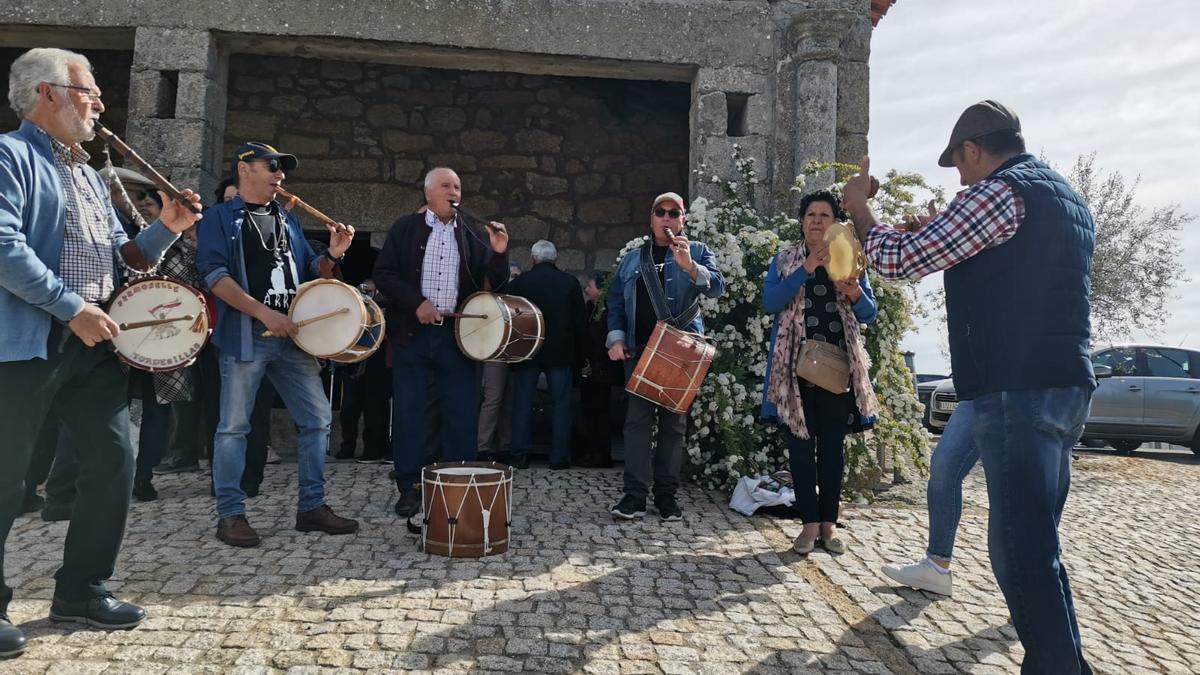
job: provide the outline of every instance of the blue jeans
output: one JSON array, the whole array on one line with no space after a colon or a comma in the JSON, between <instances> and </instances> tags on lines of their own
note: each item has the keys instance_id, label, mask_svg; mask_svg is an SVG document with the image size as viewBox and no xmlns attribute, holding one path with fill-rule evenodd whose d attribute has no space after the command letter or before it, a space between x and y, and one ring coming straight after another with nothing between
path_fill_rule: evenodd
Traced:
<instances>
[{"instance_id":1,"label":"blue jeans","mask_svg":"<svg viewBox=\"0 0 1200 675\"><path fill-rule=\"evenodd\" d=\"M552 419L552 445L550 453L550 463L568 463L570 459L570 447L572 420L572 369L568 366L545 368L553 408ZM511 375L513 379L512 402L512 452L518 458L525 459L532 444L532 423L535 389L541 368L534 364L524 363L513 368Z\"/></svg>"},{"instance_id":2,"label":"blue jeans","mask_svg":"<svg viewBox=\"0 0 1200 675\"><path fill-rule=\"evenodd\" d=\"M254 361L240 362L230 354L220 354L221 387L220 418L214 444L213 477L217 500L218 518L245 514L245 494L240 485L245 467L247 436L250 431L250 421L262 378L266 376L285 403L298 427L298 512L306 512L325 504L325 463L331 419L330 403L324 391L320 375L321 368L316 358L302 352L291 340L283 338L262 338L255 335L253 349Z\"/></svg>"},{"instance_id":3,"label":"blue jeans","mask_svg":"<svg viewBox=\"0 0 1200 675\"><path fill-rule=\"evenodd\" d=\"M420 480L420 472L425 463L426 406L429 380L435 379L438 385L441 408L441 461L470 461L476 458L478 400L480 383L475 363L466 358L459 349L455 340L451 320L441 325L419 325L410 344L393 344L393 438L392 445L397 485L402 490L412 489Z\"/></svg>"},{"instance_id":4,"label":"blue jeans","mask_svg":"<svg viewBox=\"0 0 1200 675\"><path fill-rule=\"evenodd\" d=\"M989 549L993 570L1007 603L1013 624L1027 652L1021 672L1066 675L1092 672L1084 658L1067 572L1061 561L1057 527L1069 492L1071 451L1081 434L1089 410L1091 391L1086 387L1075 387L997 392L975 398L974 438L986 471L990 507L989 524Z\"/></svg>"},{"instance_id":5,"label":"blue jeans","mask_svg":"<svg viewBox=\"0 0 1200 675\"><path fill-rule=\"evenodd\" d=\"M956 534L962 511L962 482L979 460L979 453L973 437L975 418L974 401L961 401L951 417L932 455L929 480L927 486L927 496L929 527L929 540L926 555L947 562L951 560Z\"/></svg>"}]
</instances>

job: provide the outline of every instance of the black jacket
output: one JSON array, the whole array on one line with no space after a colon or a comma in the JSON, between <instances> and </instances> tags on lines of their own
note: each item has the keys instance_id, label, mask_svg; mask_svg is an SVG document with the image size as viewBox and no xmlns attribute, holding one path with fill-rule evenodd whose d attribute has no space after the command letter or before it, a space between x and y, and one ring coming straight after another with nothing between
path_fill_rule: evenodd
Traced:
<instances>
[{"instance_id":1,"label":"black jacket","mask_svg":"<svg viewBox=\"0 0 1200 675\"><path fill-rule=\"evenodd\" d=\"M394 223L376 260L373 275L377 288L388 300L386 315L388 337L400 344L410 343L418 323L415 311L426 299L421 290L421 278L425 247L431 231L425 220L424 214L412 214L401 217ZM484 289L486 279L490 284L489 288L498 288L507 278L509 271L507 253L497 254L493 252L488 237L477 227L463 223L461 218L455 231L461 262L459 268L458 301L459 307L471 293Z\"/></svg>"},{"instance_id":2,"label":"black jacket","mask_svg":"<svg viewBox=\"0 0 1200 675\"><path fill-rule=\"evenodd\" d=\"M545 324L545 341L533 359L534 363L542 367L577 367L582 364L586 334L586 316L581 285L573 275L560 271L552 262L540 262L529 271L511 280L504 289L506 293L527 298L542 311Z\"/></svg>"}]
</instances>

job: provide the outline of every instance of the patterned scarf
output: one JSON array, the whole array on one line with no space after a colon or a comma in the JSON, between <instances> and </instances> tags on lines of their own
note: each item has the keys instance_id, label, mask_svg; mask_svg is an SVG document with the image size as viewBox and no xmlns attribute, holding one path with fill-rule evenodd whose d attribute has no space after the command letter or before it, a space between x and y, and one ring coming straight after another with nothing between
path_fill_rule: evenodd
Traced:
<instances>
[{"instance_id":1,"label":"patterned scarf","mask_svg":"<svg viewBox=\"0 0 1200 675\"><path fill-rule=\"evenodd\" d=\"M802 286L798 293L781 312L775 346L772 355L772 370L768 387L768 400L777 406L779 417L797 437L804 439L809 438L801 397L801 384L795 373L795 362L805 337L804 297L806 292ZM837 307L845 333L852 385L858 410L864 416L870 417L878 414L880 407L869 378L870 359L866 352L858 321L847 298L839 290ZM801 242L781 251L777 265L781 278L786 278L803 265L807 250Z\"/></svg>"}]
</instances>

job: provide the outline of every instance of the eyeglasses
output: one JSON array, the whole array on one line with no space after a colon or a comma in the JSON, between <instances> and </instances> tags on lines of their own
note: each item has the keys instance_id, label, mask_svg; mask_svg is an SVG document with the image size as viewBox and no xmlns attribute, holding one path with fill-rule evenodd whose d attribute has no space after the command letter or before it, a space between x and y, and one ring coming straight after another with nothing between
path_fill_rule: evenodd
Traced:
<instances>
[{"instance_id":1,"label":"eyeglasses","mask_svg":"<svg viewBox=\"0 0 1200 675\"><path fill-rule=\"evenodd\" d=\"M281 165L279 158L270 158L264 160L269 171L273 173L280 171Z\"/></svg>"},{"instance_id":2,"label":"eyeglasses","mask_svg":"<svg viewBox=\"0 0 1200 675\"><path fill-rule=\"evenodd\" d=\"M101 101L101 93L91 88L77 85L52 83L46 83L53 86L77 90L84 92L83 97L90 103L96 103Z\"/></svg>"},{"instance_id":3,"label":"eyeglasses","mask_svg":"<svg viewBox=\"0 0 1200 675\"><path fill-rule=\"evenodd\" d=\"M672 209L668 210L660 207L654 210L654 214L659 218L666 217L673 219L680 217L683 212L679 209Z\"/></svg>"},{"instance_id":4,"label":"eyeglasses","mask_svg":"<svg viewBox=\"0 0 1200 675\"><path fill-rule=\"evenodd\" d=\"M130 197L137 201L141 201L147 199L152 199L152 193L148 191L144 190L136 190L129 193Z\"/></svg>"}]
</instances>

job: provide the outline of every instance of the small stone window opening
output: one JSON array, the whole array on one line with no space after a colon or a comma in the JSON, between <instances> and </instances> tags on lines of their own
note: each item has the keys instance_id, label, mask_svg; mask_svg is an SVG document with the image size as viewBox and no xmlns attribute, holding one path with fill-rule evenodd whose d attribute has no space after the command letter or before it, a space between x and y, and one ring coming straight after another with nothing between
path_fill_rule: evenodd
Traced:
<instances>
[{"instance_id":1,"label":"small stone window opening","mask_svg":"<svg viewBox=\"0 0 1200 675\"><path fill-rule=\"evenodd\" d=\"M740 93L731 93L727 92L725 96L727 105L727 137L739 137L748 135L746 110L750 94Z\"/></svg>"},{"instance_id":2,"label":"small stone window opening","mask_svg":"<svg viewBox=\"0 0 1200 675\"><path fill-rule=\"evenodd\" d=\"M160 119L173 119L175 116L177 99L179 72L175 70L159 71L159 79L155 104L155 112L154 117Z\"/></svg>"}]
</instances>

